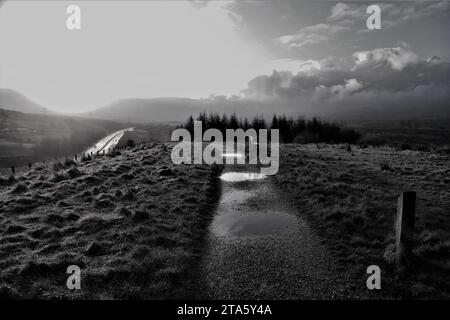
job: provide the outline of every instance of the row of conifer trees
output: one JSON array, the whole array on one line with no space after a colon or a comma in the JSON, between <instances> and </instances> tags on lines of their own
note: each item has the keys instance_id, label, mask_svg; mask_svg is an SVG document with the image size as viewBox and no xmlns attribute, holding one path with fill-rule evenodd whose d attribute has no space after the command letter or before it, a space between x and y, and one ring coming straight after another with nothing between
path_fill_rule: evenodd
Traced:
<instances>
[{"instance_id":1,"label":"row of conifer trees","mask_svg":"<svg viewBox=\"0 0 450 320\"><path fill-rule=\"evenodd\" d=\"M241 129L246 130L252 128L258 132L259 129L279 129L280 142L287 143L307 143L314 142L337 143L356 143L361 137L360 133L352 129L344 127L332 122L328 122L315 117L308 120L301 117L295 119L281 115L273 115L272 119L269 124L262 116L256 116L252 119L240 118L234 113L229 116L227 114L209 113L201 112L195 119L202 122L202 127L203 131L212 128L218 129L225 135L226 129ZM192 135L194 131L194 116L191 115L181 127L187 129Z\"/></svg>"}]
</instances>

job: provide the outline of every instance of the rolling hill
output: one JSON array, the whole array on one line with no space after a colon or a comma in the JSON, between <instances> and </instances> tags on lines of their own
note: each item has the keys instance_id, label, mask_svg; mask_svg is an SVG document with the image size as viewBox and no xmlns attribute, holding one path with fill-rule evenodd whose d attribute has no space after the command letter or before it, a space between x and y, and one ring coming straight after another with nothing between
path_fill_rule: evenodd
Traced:
<instances>
[{"instance_id":1,"label":"rolling hill","mask_svg":"<svg viewBox=\"0 0 450 320\"><path fill-rule=\"evenodd\" d=\"M34 102L20 93L11 89L4 88L0 88L0 108L3 109L22 112L27 113L38 113L36 114L45 113L52 113L54 112Z\"/></svg>"},{"instance_id":2,"label":"rolling hill","mask_svg":"<svg viewBox=\"0 0 450 320\"><path fill-rule=\"evenodd\" d=\"M169 140L171 126L163 124L153 124L131 125L127 123L96 119L88 119L80 117L51 114L36 114L0 109L0 167L18 166L52 157L58 157L65 156L80 152L101 138L115 131L130 127L134 127L145 130L148 137L147 141L165 141Z\"/></svg>"},{"instance_id":3,"label":"rolling hill","mask_svg":"<svg viewBox=\"0 0 450 320\"><path fill-rule=\"evenodd\" d=\"M197 115L201 112L226 113L230 114L235 113L240 117L250 117L263 114L269 117L273 115L275 109L272 102L267 102L220 97L199 99L181 98L166 97L164 98L138 98L122 99L98 109L79 115L86 117L109 120L138 123L161 122L183 122L191 115ZM289 113L295 110L284 107L282 111Z\"/></svg>"}]
</instances>

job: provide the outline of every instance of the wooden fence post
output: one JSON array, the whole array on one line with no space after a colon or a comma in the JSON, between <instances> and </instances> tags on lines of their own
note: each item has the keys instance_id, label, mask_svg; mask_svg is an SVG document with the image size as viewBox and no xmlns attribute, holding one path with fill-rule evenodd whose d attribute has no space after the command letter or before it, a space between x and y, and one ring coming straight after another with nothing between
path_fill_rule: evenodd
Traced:
<instances>
[{"instance_id":1,"label":"wooden fence post","mask_svg":"<svg viewBox=\"0 0 450 320\"><path fill-rule=\"evenodd\" d=\"M413 234L415 215L416 192L412 191L406 191L401 194L398 199L397 216L395 228L396 246L396 259L398 271L403 272L410 266L410 260L413 243Z\"/></svg>"}]
</instances>

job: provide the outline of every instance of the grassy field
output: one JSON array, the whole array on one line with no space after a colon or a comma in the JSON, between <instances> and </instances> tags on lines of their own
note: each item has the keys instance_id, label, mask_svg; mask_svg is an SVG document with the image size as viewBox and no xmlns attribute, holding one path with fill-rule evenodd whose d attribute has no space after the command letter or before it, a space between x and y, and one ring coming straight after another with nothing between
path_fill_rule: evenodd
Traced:
<instances>
[{"instance_id":1,"label":"grassy field","mask_svg":"<svg viewBox=\"0 0 450 320\"><path fill-rule=\"evenodd\" d=\"M201 254L201 242L214 209L215 200L219 193L218 172L219 168L215 166L173 166L170 157L171 146L167 144L146 144L127 150L123 150L118 154L99 157L94 160L77 164L69 161L61 165L57 164L39 167L14 178L3 176L0 181L0 298L68 298L72 299L91 298L188 298L195 295L196 276L192 268ZM66 288L66 267L74 264L81 268L82 290L71 291Z\"/></svg>"},{"instance_id":2,"label":"grassy field","mask_svg":"<svg viewBox=\"0 0 450 320\"><path fill-rule=\"evenodd\" d=\"M363 135L360 144L364 144L376 146L387 145L406 150L406 149L422 151L443 152L450 153L450 119L436 119L432 120L407 120L363 121L352 121L347 124L355 129Z\"/></svg>"},{"instance_id":3,"label":"grassy field","mask_svg":"<svg viewBox=\"0 0 450 320\"><path fill-rule=\"evenodd\" d=\"M373 264L379 265L382 271L382 290L370 294L375 298L450 298L450 155L413 151L399 151L390 147L371 148L359 148L353 145L351 151L347 151L347 146L318 144L300 145L290 144L281 146L280 172L274 177L277 185L287 194L287 199L297 207L299 212L308 216L343 269L352 273L356 284L366 283L366 267ZM401 279L397 276L392 261L393 227L398 195L405 190L415 190L417 194L415 236L416 240L412 270L407 277Z\"/></svg>"}]
</instances>

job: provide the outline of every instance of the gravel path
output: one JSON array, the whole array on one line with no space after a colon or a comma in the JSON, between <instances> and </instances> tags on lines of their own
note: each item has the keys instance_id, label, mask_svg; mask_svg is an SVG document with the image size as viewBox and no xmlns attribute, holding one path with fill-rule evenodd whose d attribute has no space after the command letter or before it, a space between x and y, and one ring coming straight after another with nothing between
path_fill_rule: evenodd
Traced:
<instances>
[{"instance_id":1,"label":"gravel path","mask_svg":"<svg viewBox=\"0 0 450 320\"><path fill-rule=\"evenodd\" d=\"M237 182L222 181L222 196L215 216L210 226L207 249L200 269L205 285L204 296L213 299L330 299L355 298L355 294L349 295L356 284L350 284L347 278L335 270L332 260L318 238L301 215L296 212L284 201L268 176L268 178ZM233 172L232 167L228 167L224 173Z\"/></svg>"}]
</instances>

